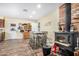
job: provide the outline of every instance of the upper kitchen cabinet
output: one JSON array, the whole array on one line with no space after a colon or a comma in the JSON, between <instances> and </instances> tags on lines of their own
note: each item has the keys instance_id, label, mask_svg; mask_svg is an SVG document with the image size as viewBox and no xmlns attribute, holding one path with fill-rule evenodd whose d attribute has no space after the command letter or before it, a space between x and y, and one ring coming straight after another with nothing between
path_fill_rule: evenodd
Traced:
<instances>
[{"instance_id":1,"label":"upper kitchen cabinet","mask_svg":"<svg viewBox=\"0 0 79 59\"><path fill-rule=\"evenodd\" d=\"M4 28L5 19L4 21L4 19L0 19L0 28Z\"/></svg>"}]
</instances>

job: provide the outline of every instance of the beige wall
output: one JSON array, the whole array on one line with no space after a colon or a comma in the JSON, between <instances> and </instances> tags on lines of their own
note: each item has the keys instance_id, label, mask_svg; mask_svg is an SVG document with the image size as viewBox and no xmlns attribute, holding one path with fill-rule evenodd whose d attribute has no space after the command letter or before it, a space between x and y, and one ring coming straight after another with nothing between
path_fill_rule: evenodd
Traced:
<instances>
[{"instance_id":1,"label":"beige wall","mask_svg":"<svg viewBox=\"0 0 79 59\"><path fill-rule=\"evenodd\" d=\"M54 32L57 32L58 30L58 24L59 20L58 22L59 17L58 8L57 9L49 13L48 15L41 18L40 19L38 22L40 22L40 31L48 31L48 38L52 39L52 43L55 38L54 37Z\"/></svg>"}]
</instances>

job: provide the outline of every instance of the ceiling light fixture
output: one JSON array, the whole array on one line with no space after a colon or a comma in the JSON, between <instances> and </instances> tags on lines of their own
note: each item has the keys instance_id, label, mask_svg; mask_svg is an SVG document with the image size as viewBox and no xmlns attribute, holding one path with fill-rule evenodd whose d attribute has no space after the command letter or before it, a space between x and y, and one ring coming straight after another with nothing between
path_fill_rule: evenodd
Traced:
<instances>
[{"instance_id":1,"label":"ceiling light fixture","mask_svg":"<svg viewBox=\"0 0 79 59\"><path fill-rule=\"evenodd\" d=\"M31 13L34 15L37 13L34 11Z\"/></svg>"},{"instance_id":2,"label":"ceiling light fixture","mask_svg":"<svg viewBox=\"0 0 79 59\"><path fill-rule=\"evenodd\" d=\"M39 4L38 3L37 8L41 8L41 4Z\"/></svg>"},{"instance_id":3,"label":"ceiling light fixture","mask_svg":"<svg viewBox=\"0 0 79 59\"><path fill-rule=\"evenodd\" d=\"M29 17L32 18L32 16Z\"/></svg>"}]
</instances>

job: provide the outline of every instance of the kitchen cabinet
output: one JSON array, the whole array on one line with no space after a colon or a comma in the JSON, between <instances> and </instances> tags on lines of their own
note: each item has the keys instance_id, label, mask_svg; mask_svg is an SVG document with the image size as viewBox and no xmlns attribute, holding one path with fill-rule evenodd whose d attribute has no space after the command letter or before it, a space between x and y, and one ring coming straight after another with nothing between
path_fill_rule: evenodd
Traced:
<instances>
[{"instance_id":1,"label":"kitchen cabinet","mask_svg":"<svg viewBox=\"0 0 79 59\"><path fill-rule=\"evenodd\" d=\"M23 29L24 33L23 31L23 39L29 39L30 38L30 34L31 28L32 27L30 23L24 23L23 26L24 31Z\"/></svg>"},{"instance_id":2,"label":"kitchen cabinet","mask_svg":"<svg viewBox=\"0 0 79 59\"><path fill-rule=\"evenodd\" d=\"M4 19L0 19L0 42L4 40L5 38L5 33L4 29L5 21Z\"/></svg>"},{"instance_id":3,"label":"kitchen cabinet","mask_svg":"<svg viewBox=\"0 0 79 59\"><path fill-rule=\"evenodd\" d=\"M0 42L4 40L5 36L5 32L1 32L0 35Z\"/></svg>"},{"instance_id":4,"label":"kitchen cabinet","mask_svg":"<svg viewBox=\"0 0 79 59\"><path fill-rule=\"evenodd\" d=\"M23 38L25 39L29 39L30 36L30 32L25 31L23 34Z\"/></svg>"}]
</instances>

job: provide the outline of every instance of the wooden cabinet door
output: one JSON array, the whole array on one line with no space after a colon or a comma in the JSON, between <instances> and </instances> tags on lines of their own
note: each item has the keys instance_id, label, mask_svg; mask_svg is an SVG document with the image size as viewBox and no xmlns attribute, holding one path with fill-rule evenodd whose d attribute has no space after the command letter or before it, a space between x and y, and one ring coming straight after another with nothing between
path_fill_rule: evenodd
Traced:
<instances>
[{"instance_id":1,"label":"wooden cabinet door","mask_svg":"<svg viewBox=\"0 0 79 59\"><path fill-rule=\"evenodd\" d=\"M28 32L24 32L23 35L24 39L29 39L30 35L30 33Z\"/></svg>"},{"instance_id":2,"label":"wooden cabinet door","mask_svg":"<svg viewBox=\"0 0 79 59\"><path fill-rule=\"evenodd\" d=\"M4 28L4 20L2 19L0 19L0 28Z\"/></svg>"}]
</instances>

